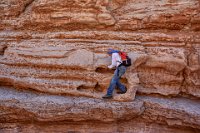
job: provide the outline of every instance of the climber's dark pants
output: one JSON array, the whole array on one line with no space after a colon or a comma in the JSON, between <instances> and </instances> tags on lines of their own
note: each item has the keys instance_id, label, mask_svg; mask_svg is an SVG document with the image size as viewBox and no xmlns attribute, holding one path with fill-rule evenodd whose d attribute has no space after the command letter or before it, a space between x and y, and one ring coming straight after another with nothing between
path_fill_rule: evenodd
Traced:
<instances>
[{"instance_id":1,"label":"climber's dark pants","mask_svg":"<svg viewBox=\"0 0 200 133\"><path fill-rule=\"evenodd\" d=\"M113 92L113 91L116 87L117 86L120 90L121 92L125 92L126 91L125 87L121 82L120 84L120 79L122 75L126 72L126 67L122 65L118 67L117 68L115 71L110 83L109 87L107 91L107 95L110 95L111 96Z\"/></svg>"}]
</instances>

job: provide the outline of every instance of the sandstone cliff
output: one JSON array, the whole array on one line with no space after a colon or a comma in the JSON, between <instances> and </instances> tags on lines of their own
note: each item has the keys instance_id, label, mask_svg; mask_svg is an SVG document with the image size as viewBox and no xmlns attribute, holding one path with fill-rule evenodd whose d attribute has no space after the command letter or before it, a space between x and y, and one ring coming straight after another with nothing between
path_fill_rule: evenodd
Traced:
<instances>
[{"instance_id":1,"label":"sandstone cliff","mask_svg":"<svg viewBox=\"0 0 200 133\"><path fill-rule=\"evenodd\" d=\"M128 132L141 133L158 132L169 133L178 132L183 133L200 132L200 19L200 0L154 0L1 0L0 5L0 100L0 131L3 132L78 132ZM107 69L111 59L106 55L107 48L112 48L126 51L131 58L133 64L122 78L122 82L128 87L127 93L122 95L114 94L114 98L108 101L101 98L105 93L113 72L114 71Z\"/></svg>"}]
</instances>

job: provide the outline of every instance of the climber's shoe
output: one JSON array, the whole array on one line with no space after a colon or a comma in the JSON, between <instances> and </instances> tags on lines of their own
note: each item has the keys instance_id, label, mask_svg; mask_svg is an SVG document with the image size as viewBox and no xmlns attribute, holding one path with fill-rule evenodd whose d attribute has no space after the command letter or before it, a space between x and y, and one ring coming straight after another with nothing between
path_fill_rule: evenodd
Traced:
<instances>
[{"instance_id":1,"label":"climber's shoe","mask_svg":"<svg viewBox=\"0 0 200 133\"><path fill-rule=\"evenodd\" d=\"M107 99L111 99L112 97L112 95L106 95L108 94L105 95L101 98Z\"/></svg>"},{"instance_id":2,"label":"climber's shoe","mask_svg":"<svg viewBox=\"0 0 200 133\"><path fill-rule=\"evenodd\" d=\"M124 92L120 91L117 92L117 94L125 94L127 92L127 88L125 86L125 91Z\"/></svg>"}]
</instances>

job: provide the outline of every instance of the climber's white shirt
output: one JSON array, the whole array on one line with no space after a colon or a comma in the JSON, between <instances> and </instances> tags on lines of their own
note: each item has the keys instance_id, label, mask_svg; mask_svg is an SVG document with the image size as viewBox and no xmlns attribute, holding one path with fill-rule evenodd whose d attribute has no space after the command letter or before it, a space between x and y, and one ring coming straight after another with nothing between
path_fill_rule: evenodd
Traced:
<instances>
[{"instance_id":1,"label":"climber's white shirt","mask_svg":"<svg viewBox=\"0 0 200 133\"><path fill-rule=\"evenodd\" d=\"M112 64L107 67L110 68L117 67L121 64L122 60L121 62L121 58L119 54L120 53L112 53Z\"/></svg>"}]
</instances>

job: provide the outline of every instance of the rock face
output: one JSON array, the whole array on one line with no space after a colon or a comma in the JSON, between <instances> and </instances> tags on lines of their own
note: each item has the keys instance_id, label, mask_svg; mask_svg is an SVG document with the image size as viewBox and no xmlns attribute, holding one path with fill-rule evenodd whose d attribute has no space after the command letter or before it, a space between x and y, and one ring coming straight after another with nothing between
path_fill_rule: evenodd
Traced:
<instances>
[{"instance_id":1,"label":"rock face","mask_svg":"<svg viewBox=\"0 0 200 133\"><path fill-rule=\"evenodd\" d=\"M178 132L185 133L196 132L200 132L200 28L200 0L163 0L159 1L155 0L1 0L0 5L0 103L0 132L25 132L29 131L36 132L84 132L132 132L136 133L161 132L167 133ZM126 73L121 79L128 89L126 94L119 95L115 93L112 100L102 100L102 96L105 94L111 78L114 71L106 68L110 63L110 57L106 54L107 48L111 48L126 51L132 60L132 66L128 68Z\"/></svg>"}]
</instances>

